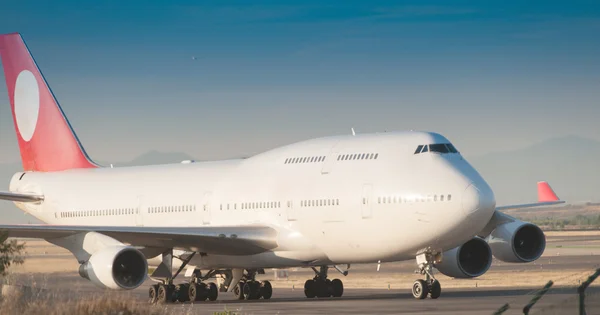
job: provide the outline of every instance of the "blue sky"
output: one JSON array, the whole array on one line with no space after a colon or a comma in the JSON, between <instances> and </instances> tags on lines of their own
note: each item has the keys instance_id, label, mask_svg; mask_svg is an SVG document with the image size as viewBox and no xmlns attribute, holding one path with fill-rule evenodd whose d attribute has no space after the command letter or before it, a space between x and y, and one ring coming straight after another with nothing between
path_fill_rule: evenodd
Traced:
<instances>
[{"instance_id":1,"label":"blue sky","mask_svg":"<svg viewBox=\"0 0 600 315\"><path fill-rule=\"evenodd\" d=\"M438 131L448 137L468 156L523 147L550 138L575 134L600 141L600 3L596 1L499 1L495 2L439 1L288 1L272 2L250 1L175 1L163 2L131 1L103 1L84 3L77 1L8 1L0 11L0 33L21 32L91 157L105 161L125 161L149 150L182 151L201 158L223 158L253 154L283 144L318 136L349 133L352 126L359 132L414 129ZM19 160L4 84L0 86L0 163Z\"/></svg>"}]
</instances>

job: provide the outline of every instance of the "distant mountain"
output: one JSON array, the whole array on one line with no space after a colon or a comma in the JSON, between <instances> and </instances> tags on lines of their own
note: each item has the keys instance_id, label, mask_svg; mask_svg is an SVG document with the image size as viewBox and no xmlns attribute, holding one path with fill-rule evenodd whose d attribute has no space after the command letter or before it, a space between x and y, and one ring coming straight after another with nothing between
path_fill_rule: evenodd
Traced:
<instances>
[{"instance_id":1,"label":"distant mountain","mask_svg":"<svg viewBox=\"0 0 600 315\"><path fill-rule=\"evenodd\" d=\"M535 201L537 197L536 188L537 181L545 180L549 182L561 199L574 203L585 201L600 201L600 142L576 136L566 136L568 137L553 138L520 150L492 153L481 156L469 157L468 159L493 188L498 204L503 204Z\"/></svg>"}]
</instances>

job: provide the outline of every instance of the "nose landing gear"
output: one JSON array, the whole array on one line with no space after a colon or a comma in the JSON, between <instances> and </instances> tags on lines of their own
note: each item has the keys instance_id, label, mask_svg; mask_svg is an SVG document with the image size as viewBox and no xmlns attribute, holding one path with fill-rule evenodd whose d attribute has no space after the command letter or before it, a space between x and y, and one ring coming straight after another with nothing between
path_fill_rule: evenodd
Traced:
<instances>
[{"instance_id":1,"label":"nose landing gear","mask_svg":"<svg viewBox=\"0 0 600 315\"><path fill-rule=\"evenodd\" d=\"M419 279L414 282L412 288L412 294L417 299L425 299L429 295L433 299L437 299L441 294L441 286L439 282L433 275L433 267L434 263L440 263L442 258L441 253L424 252L416 257L418 266L418 272L421 274L426 276L426 280Z\"/></svg>"}]
</instances>

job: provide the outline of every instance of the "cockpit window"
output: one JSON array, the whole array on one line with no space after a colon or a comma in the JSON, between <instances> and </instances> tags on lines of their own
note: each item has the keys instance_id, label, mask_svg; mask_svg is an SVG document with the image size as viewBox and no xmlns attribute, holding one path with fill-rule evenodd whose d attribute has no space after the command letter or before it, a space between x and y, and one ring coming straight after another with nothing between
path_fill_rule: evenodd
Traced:
<instances>
[{"instance_id":1,"label":"cockpit window","mask_svg":"<svg viewBox=\"0 0 600 315\"><path fill-rule=\"evenodd\" d=\"M430 143L429 148L431 152L444 153L449 153L449 150L445 144L431 144Z\"/></svg>"},{"instance_id":2,"label":"cockpit window","mask_svg":"<svg viewBox=\"0 0 600 315\"><path fill-rule=\"evenodd\" d=\"M440 143L438 144L419 145L415 151L414 154L424 153L429 152L433 152L443 154L454 153L458 153L457 149L451 144L449 143Z\"/></svg>"},{"instance_id":3,"label":"cockpit window","mask_svg":"<svg viewBox=\"0 0 600 315\"><path fill-rule=\"evenodd\" d=\"M446 145L448 148L449 152L454 153L458 153L457 149L450 143L447 143Z\"/></svg>"},{"instance_id":4,"label":"cockpit window","mask_svg":"<svg viewBox=\"0 0 600 315\"><path fill-rule=\"evenodd\" d=\"M415 154L416 154L420 153L423 147L423 145L419 145L414 153Z\"/></svg>"}]
</instances>

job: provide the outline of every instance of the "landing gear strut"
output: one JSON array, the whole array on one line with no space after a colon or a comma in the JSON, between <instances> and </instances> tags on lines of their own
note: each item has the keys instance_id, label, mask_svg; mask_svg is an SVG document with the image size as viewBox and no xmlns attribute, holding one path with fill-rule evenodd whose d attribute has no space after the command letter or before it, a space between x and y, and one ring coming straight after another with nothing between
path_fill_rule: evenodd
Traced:
<instances>
[{"instance_id":1,"label":"landing gear strut","mask_svg":"<svg viewBox=\"0 0 600 315\"><path fill-rule=\"evenodd\" d=\"M309 298L320 297L318 298L337 297L341 297L343 294L343 284L341 280L337 279L331 280L327 278L328 266L320 266L319 270L313 267L311 267L316 274L314 278L306 281L304 287L304 292L306 297Z\"/></svg>"},{"instance_id":2,"label":"landing gear strut","mask_svg":"<svg viewBox=\"0 0 600 315\"><path fill-rule=\"evenodd\" d=\"M417 299L425 299L429 295L433 299L437 299L441 294L441 286L439 282L433 275L433 264L441 262L441 253L436 253L426 252L421 254L416 257L418 266L418 272L421 274L426 276L426 280L419 279L414 282L412 288L412 294Z\"/></svg>"}]
</instances>

